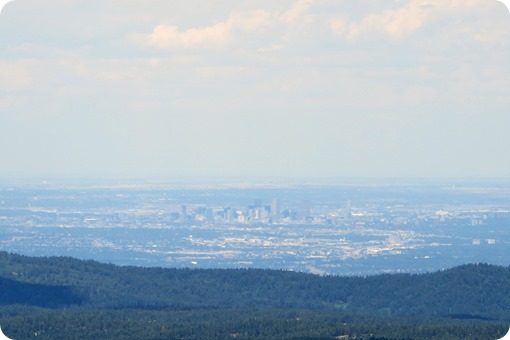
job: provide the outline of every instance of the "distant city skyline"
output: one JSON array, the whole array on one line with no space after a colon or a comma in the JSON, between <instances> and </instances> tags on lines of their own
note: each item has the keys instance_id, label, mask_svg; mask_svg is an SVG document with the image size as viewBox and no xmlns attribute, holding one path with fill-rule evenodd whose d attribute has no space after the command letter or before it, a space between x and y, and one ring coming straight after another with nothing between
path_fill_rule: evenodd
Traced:
<instances>
[{"instance_id":1,"label":"distant city skyline","mask_svg":"<svg viewBox=\"0 0 510 340\"><path fill-rule=\"evenodd\" d=\"M510 178L510 133L510 13L500 0L315 1L311 0L252 1L171 1L111 0L76 2L19 0L1 3L0 32L0 177L101 178L264 177L459 177Z\"/></svg>"},{"instance_id":2,"label":"distant city skyline","mask_svg":"<svg viewBox=\"0 0 510 340\"><path fill-rule=\"evenodd\" d=\"M151 189L135 187L84 187L0 186L0 233L2 250L26 255L49 256L70 256L125 265L209 268L227 268L252 267L303 271L321 274L363 275L390 272L422 272L447 268L466 263L488 263L508 266L508 238L510 183L501 183L497 186L480 182L466 186L450 187L432 181L431 185L403 184L399 186L371 185L306 186L300 185L276 188L228 188L224 187L188 188L155 187Z\"/></svg>"}]
</instances>

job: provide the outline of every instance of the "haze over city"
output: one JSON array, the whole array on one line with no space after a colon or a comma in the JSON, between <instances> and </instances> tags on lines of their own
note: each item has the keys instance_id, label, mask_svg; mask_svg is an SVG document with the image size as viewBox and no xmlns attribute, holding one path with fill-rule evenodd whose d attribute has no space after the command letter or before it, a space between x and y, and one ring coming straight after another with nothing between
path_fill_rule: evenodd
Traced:
<instances>
[{"instance_id":1,"label":"haze over city","mask_svg":"<svg viewBox=\"0 0 510 340\"><path fill-rule=\"evenodd\" d=\"M510 168L508 127L510 123L510 14L503 4L497 0L442 1L318 1L306 0L288 1L96 1L18 0L7 3L0 14L0 176L7 177L179 178L184 176L441 177L508 177Z\"/></svg>"},{"instance_id":2,"label":"haze over city","mask_svg":"<svg viewBox=\"0 0 510 340\"><path fill-rule=\"evenodd\" d=\"M502 0L3 0L0 5L0 339L501 339L507 333L510 320L510 133L510 12Z\"/></svg>"}]
</instances>

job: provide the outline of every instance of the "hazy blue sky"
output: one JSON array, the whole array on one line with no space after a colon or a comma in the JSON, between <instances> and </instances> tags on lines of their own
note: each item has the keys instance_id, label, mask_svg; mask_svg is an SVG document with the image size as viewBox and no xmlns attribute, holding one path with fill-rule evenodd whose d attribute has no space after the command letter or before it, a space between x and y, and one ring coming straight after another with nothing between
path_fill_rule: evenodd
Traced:
<instances>
[{"instance_id":1,"label":"hazy blue sky","mask_svg":"<svg viewBox=\"0 0 510 340\"><path fill-rule=\"evenodd\" d=\"M0 13L0 176L160 177L199 176L447 176L510 177L510 15L507 8L497 0L178 0L13 0Z\"/></svg>"}]
</instances>

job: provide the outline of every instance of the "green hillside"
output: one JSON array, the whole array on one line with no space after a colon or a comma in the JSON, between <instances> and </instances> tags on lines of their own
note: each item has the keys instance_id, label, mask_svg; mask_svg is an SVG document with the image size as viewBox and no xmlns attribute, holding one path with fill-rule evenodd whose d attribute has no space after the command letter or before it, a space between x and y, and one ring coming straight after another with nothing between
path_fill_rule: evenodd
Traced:
<instances>
[{"instance_id":1,"label":"green hillside","mask_svg":"<svg viewBox=\"0 0 510 340\"><path fill-rule=\"evenodd\" d=\"M58 287L67 291L60 296L48 296L47 305L82 305L98 307L159 307L186 308L265 307L320 309L337 309L371 315L400 316L419 315L443 316L452 315L469 315L473 317L506 320L510 320L510 268L480 264L463 266L439 272L418 275L398 274L363 277L324 277L302 273L253 269L201 270L124 267L64 257L38 258L0 253L0 277L16 282L35 285L25 289L46 289ZM11 300L0 297L0 304L10 304ZM46 306L40 302L33 305Z\"/></svg>"},{"instance_id":2,"label":"green hillside","mask_svg":"<svg viewBox=\"0 0 510 340\"><path fill-rule=\"evenodd\" d=\"M0 324L9 336L18 340L35 336L39 339L65 333L67 338L147 338L202 338L206 333L212 338L234 337L238 338L303 337L392 338L438 338L447 334L449 338L495 338L504 334L510 321L510 268L481 264L463 266L439 272L418 275L400 274L363 277L324 277L302 273L253 269L203 270L124 267L64 257L38 258L0 252ZM122 330L128 330L131 334L121 334ZM22 333L28 327L29 333Z\"/></svg>"}]
</instances>

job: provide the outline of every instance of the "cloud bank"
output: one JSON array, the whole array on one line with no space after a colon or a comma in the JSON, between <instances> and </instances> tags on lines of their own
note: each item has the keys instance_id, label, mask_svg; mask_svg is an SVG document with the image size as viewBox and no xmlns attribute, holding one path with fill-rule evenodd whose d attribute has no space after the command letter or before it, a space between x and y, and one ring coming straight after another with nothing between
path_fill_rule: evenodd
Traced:
<instances>
[{"instance_id":1,"label":"cloud bank","mask_svg":"<svg viewBox=\"0 0 510 340\"><path fill-rule=\"evenodd\" d=\"M509 122L510 54L510 15L499 1L474 0L332 1L295 0L269 1L151 1L123 0L60 1L18 0L5 7L0 16L0 155L3 160L2 175L33 175L165 177L192 175L316 176L507 176L510 172L510 159L502 156L510 146L510 138L505 128Z\"/></svg>"}]
</instances>

